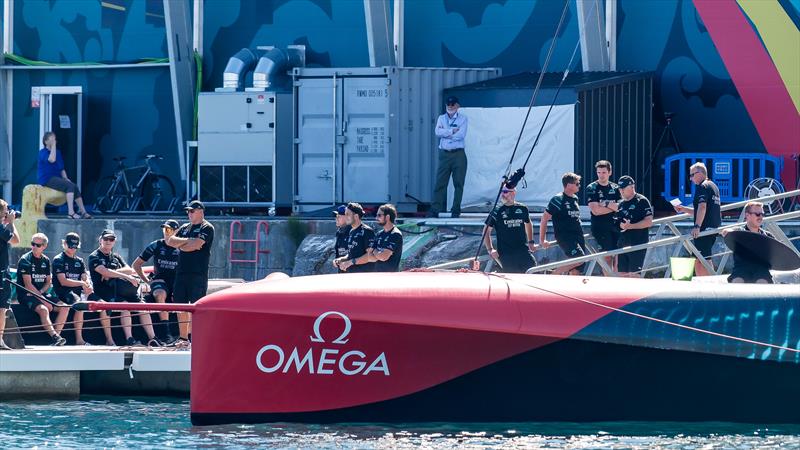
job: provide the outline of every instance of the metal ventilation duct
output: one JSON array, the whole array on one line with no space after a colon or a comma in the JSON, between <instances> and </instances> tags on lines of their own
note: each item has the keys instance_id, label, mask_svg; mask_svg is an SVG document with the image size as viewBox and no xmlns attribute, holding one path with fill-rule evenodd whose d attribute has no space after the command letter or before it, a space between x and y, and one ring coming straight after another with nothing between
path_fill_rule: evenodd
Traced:
<instances>
[{"instance_id":1,"label":"metal ventilation duct","mask_svg":"<svg viewBox=\"0 0 800 450\"><path fill-rule=\"evenodd\" d=\"M252 71L257 62L257 57L249 48L243 48L230 58L223 73L223 88L238 90L244 86L244 80L248 72Z\"/></svg>"},{"instance_id":2,"label":"metal ventilation duct","mask_svg":"<svg viewBox=\"0 0 800 450\"><path fill-rule=\"evenodd\" d=\"M290 80L287 73L290 70L296 67L305 67L305 45L290 45L285 51L275 47L257 47L261 50L267 50L259 60L253 74L253 88L258 89L275 89L276 81L281 85L280 81L284 81L287 86ZM285 80L279 80L282 76Z\"/></svg>"}]
</instances>

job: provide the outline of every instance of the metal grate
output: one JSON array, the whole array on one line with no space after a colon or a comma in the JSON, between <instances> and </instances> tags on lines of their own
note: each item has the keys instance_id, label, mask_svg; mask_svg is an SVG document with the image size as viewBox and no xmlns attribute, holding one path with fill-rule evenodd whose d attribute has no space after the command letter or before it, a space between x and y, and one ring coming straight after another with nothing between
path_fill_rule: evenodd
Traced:
<instances>
[{"instance_id":1,"label":"metal grate","mask_svg":"<svg viewBox=\"0 0 800 450\"><path fill-rule=\"evenodd\" d=\"M223 200L223 170L222 166L201 166L199 171L200 199L206 202L219 202Z\"/></svg>"},{"instance_id":2,"label":"metal grate","mask_svg":"<svg viewBox=\"0 0 800 450\"><path fill-rule=\"evenodd\" d=\"M250 202L273 202L273 166L250 166L250 181L249 185L250 197Z\"/></svg>"}]
</instances>

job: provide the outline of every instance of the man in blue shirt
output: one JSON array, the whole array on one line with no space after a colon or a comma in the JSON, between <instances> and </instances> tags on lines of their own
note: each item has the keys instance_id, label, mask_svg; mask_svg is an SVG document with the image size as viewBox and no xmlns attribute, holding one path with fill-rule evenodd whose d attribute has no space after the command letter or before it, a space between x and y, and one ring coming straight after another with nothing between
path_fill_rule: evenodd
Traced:
<instances>
[{"instance_id":1,"label":"man in blue shirt","mask_svg":"<svg viewBox=\"0 0 800 450\"><path fill-rule=\"evenodd\" d=\"M54 132L45 132L42 141L45 148L39 149L37 168L37 180L38 184L66 193L68 212L68 217L74 219L78 219L82 218L86 219L91 218L85 208L80 190L77 185L68 178L65 169L64 161L61 152L56 146L56 137ZM73 202L78 205L79 212L75 212Z\"/></svg>"},{"instance_id":2,"label":"man in blue shirt","mask_svg":"<svg viewBox=\"0 0 800 450\"><path fill-rule=\"evenodd\" d=\"M454 193L451 216L455 218L460 216L464 185L467 169L467 161L464 142L467 134L468 122L467 117L457 112L460 106L457 97L451 96L446 101L446 113L438 117L435 133L439 140L439 151L438 166L431 213L435 216L446 208L448 183L452 173Z\"/></svg>"}]
</instances>

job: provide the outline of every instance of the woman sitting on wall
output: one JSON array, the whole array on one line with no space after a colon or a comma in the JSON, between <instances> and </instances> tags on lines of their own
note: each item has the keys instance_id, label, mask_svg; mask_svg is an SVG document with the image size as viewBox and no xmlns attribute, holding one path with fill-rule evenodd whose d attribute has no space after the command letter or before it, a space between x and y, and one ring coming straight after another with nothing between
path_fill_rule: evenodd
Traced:
<instances>
[{"instance_id":1,"label":"woman sitting on wall","mask_svg":"<svg viewBox=\"0 0 800 450\"><path fill-rule=\"evenodd\" d=\"M87 219L92 217L86 211L78 186L69 179L66 173L63 158L60 150L56 149L56 137L54 132L46 132L43 137L42 141L45 147L39 150L38 161L38 184L66 193L68 212L68 217L75 219L83 218ZM77 203L79 209L79 213L75 212L73 202Z\"/></svg>"}]
</instances>

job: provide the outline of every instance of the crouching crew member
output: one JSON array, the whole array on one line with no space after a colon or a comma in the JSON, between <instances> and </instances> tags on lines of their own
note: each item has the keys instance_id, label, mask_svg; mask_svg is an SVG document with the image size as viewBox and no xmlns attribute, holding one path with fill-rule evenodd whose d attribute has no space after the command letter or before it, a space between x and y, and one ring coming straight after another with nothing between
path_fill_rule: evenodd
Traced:
<instances>
[{"instance_id":1,"label":"crouching crew member","mask_svg":"<svg viewBox=\"0 0 800 450\"><path fill-rule=\"evenodd\" d=\"M559 246L568 258L575 258L587 255L587 251L580 218L580 213L577 194L580 188L581 177L573 173L567 173L562 176L563 192L552 197L542 216L539 231L541 248L548 248L549 244L546 240L547 222L553 217L553 227L556 240ZM577 263L564 266L554 270L553 274L565 274L580 275L584 267L584 263Z\"/></svg>"},{"instance_id":2,"label":"crouching crew member","mask_svg":"<svg viewBox=\"0 0 800 450\"><path fill-rule=\"evenodd\" d=\"M63 251L53 258L52 265L53 289L59 300L59 304L72 305L82 299L93 301L104 301L95 294L87 272L86 266L83 259L77 255L77 251L80 247L80 238L77 233L71 232L66 234L62 242ZM75 333L75 345L91 345L82 337L84 312L76 310L73 317ZM110 319L106 311L100 311L99 315L101 324L105 335L106 345L115 346L110 327ZM87 314L96 314L91 312Z\"/></svg>"},{"instance_id":3,"label":"crouching crew member","mask_svg":"<svg viewBox=\"0 0 800 450\"><path fill-rule=\"evenodd\" d=\"M367 259L358 259L366 254L375 236L373 229L362 222L364 211L363 207L358 203L351 202L346 205L346 213L347 221L351 223L351 227L348 237L348 254L334 260L334 265L348 273L367 272L373 272L375 264Z\"/></svg>"},{"instance_id":4,"label":"crouching crew member","mask_svg":"<svg viewBox=\"0 0 800 450\"><path fill-rule=\"evenodd\" d=\"M732 283L748 283L771 284L774 282L770 271L771 265L767 262L755 257L746 251L736 251L733 253L734 265L733 269L727 280ZM774 239L772 233L761 228L764 216L763 205L757 202L748 202L745 207L745 224L742 228L726 229L721 232L724 237L729 231L738 230L759 233Z\"/></svg>"},{"instance_id":5,"label":"crouching crew member","mask_svg":"<svg viewBox=\"0 0 800 450\"><path fill-rule=\"evenodd\" d=\"M402 256L403 244L403 235L394 223L397 217L397 212L395 207L391 204L385 204L380 206L376 215L376 222L382 227L375 236L368 250L367 254L358 259L374 262L375 272L396 272L400 270L400 264Z\"/></svg>"},{"instance_id":6,"label":"crouching crew member","mask_svg":"<svg viewBox=\"0 0 800 450\"><path fill-rule=\"evenodd\" d=\"M591 232L600 250L604 252L618 249L619 229L614 221L614 214L618 209L618 203L621 199L618 186L609 179L612 172L612 167L610 161L602 160L595 164L597 179L586 187L586 197L591 213ZM614 268L614 257L607 257L606 261L610 267Z\"/></svg>"},{"instance_id":7,"label":"crouching crew member","mask_svg":"<svg viewBox=\"0 0 800 450\"><path fill-rule=\"evenodd\" d=\"M178 264L175 276L173 299L175 303L193 303L206 295L208 287L208 274L211 248L213 244L215 230L212 224L204 219L204 204L196 200L191 202L184 208L188 216L189 222L181 226L176 233L165 240L168 245L179 250ZM191 313L178 312L180 339L175 343L180 346L186 346L190 345L191 323Z\"/></svg>"},{"instance_id":8,"label":"crouching crew member","mask_svg":"<svg viewBox=\"0 0 800 450\"><path fill-rule=\"evenodd\" d=\"M48 244L48 237L42 233L35 233L31 239L31 251L24 254L19 260L17 266L17 276L27 290L17 288L17 298L20 304L25 305L39 316L42 326L51 337L52 345L63 346L67 341L59 334L63 328L69 312L69 307L52 306L52 304L58 301L48 293L52 285L51 268L50 259L43 253ZM55 327L49 316L52 310L58 311ZM50 301L41 300L36 294Z\"/></svg>"},{"instance_id":9,"label":"crouching crew member","mask_svg":"<svg viewBox=\"0 0 800 450\"><path fill-rule=\"evenodd\" d=\"M120 255L112 251L117 237L113 230L102 230L99 239L99 247L89 255L88 262L92 283L96 294L106 301L121 302L143 302L138 296L137 290L141 281ZM130 311L120 311L120 318L127 346L140 345L142 344L132 336L132 320ZM149 313L137 313L139 321L149 340L147 345L152 347L164 345L155 337Z\"/></svg>"},{"instance_id":10,"label":"crouching crew member","mask_svg":"<svg viewBox=\"0 0 800 450\"><path fill-rule=\"evenodd\" d=\"M6 310L10 307L9 302L11 291L11 286L7 279L9 263L9 250L11 246L19 243L20 239L19 234L15 227L16 213L8 208L8 204L2 199L0 199L0 350L9 350L11 349L3 340L5 325Z\"/></svg>"},{"instance_id":11,"label":"crouching crew member","mask_svg":"<svg viewBox=\"0 0 800 450\"><path fill-rule=\"evenodd\" d=\"M535 250L533 238L533 230L527 206L515 201L516 188L507 184L502 187L501 196L502 204L493 210L488 217L483 231L484 239L484 244L491 258L499 262L502 267L502 271L506 273L524 273L530 268L537 264L530 252ZM493 247L491 234L494 229L497 236L497 248Z\"/></svg>"},{"instance_id":12,"label":"crouching crew member","mask_svg":"<svg viewBox=\"0 0 800 450\"><path fill-rule=\"evenodd\" d=\"M337 229L335 236L334 251L334 262L339 258L346 256L348 252L347 242L350 230L350 226L347 222L346 211L346 205L340 205L333 213L335 217L335 221ZM338 273L344 273L343 269L337 267Z\"/></svg>"},{"instance_id":13,"label":"crouching crew member","mask_svg":"<svg viewBox=\"0 0 800 450\"><path fill-rule=\"evenodd\" d=\"M621 230L620 247L632 246L647 243L649 239L649 229L652 225L653 219L653 211L650 201L644 196L636 192L634 179L628 175L619 178L618 183L622 199L618 206L618 211L615 216ZM643 266L647 249L618 255L618 270L620 275L630 277L639 277Z\"/></svg>"},{"instance_id":14,"label":"crouching crew member","mask_svg":"<svg viewBox=\"0 0 800 450\"><path fill-rule=\"evenodd\" d=\"M153 299L158 303L172 302L172 293L174 285L176 269L180 251L166 244L166 239L173 235L179 227L179 223L175 220L171 219L164 222L161 226L163 238L150 243L134 261L132 266L136 273L144 280L148 280L142 269L144 263L154 257L154 264L149 283ZM158 321L154 328L159 339L168 344L172 344L175 340L169 329L169 312L163 311L158 313Z\"/></svg>"}]
</instances>

